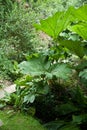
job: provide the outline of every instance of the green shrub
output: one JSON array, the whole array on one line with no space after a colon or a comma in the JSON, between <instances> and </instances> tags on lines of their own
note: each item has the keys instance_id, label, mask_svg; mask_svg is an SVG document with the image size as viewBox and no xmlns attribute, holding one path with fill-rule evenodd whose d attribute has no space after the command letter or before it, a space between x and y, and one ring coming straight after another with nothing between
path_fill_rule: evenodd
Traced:
<instances>
[{"instance_id":1,"label":"green shrub","mask_svg":"<svg viewBox=\"0 0 87 130\"><path fill-rule=\"evenodd\" d=\"M0 1L0 12L1 16L0 25L1 25L0 30L0 55L1 53L0 60L0 70L3 76L7 77L10 76L14 75L16 74L12 74L14 71L14 65L13 65L15 61L19 62L25 59L25 55L36 51L36 43L39 44L39 38L36 38L35 30L32 25L35 20L36 15L32 8L26 8L24 7L24 3L20 3L19 5L15 2L10 1L12 0L7 1L9 2L5 1ZM7 74L8 76L6 76ZM4 72L4 75L3 74Z\"/></svg>"},{"instance_id":2,"label":"green shrub","mask_svg":"<svg viewBox=\"0 0 87 130\"><path fill-rule=\"evenodd\" d=\"M4 23L4 28L2 25L2 29L1 32L2 30L1 36L2 38L0 43L1 43L2 46L3 44L8 47L7 51L8 50L6 53L8 53L8 56L10 59L17 60L21 61L24 57L25 52L26 53L30 53L34 51L34 47L36 42L37 44L37 39L35 39L35 32L33 28L32 27L33 19L35 16L35 15L31 9L24 9L23 5L19 6L19 7L15 4L14 4L11 12L10 12L6 15L6 19Z\"/></svg>"}]
</instances>

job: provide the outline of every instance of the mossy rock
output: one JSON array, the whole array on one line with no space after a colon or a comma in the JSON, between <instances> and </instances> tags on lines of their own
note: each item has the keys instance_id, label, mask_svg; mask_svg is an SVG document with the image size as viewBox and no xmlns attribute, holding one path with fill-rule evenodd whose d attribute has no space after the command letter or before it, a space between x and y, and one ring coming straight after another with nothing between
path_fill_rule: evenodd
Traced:
<instances>
[{"instance_id":1,"label":"mossy rock","mask_svg":"<svg viewBox=\"0 0 87 130\"><path fill-rule=\"evenodd\" d=\"M0 111L0 119L2 120L3 124L4 125L0 127L0 130L46 130L37 120L30 116L27 116L20 113L17 113L5 111Z\"/></svg>"}]
</instances>

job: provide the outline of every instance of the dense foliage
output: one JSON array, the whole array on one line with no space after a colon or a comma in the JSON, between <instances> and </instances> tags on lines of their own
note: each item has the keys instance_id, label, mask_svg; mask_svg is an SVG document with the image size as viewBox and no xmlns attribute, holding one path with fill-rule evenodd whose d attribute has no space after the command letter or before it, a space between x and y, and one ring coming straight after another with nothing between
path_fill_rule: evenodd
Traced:
<instances>
[{"instance_id":1,"label":"dense foliage","mask_svg":"<svg viewBox=\"0 0 87 130\"><path fill-rule=\"evenodd\" d=\"M26 7L24 2L19 3L15 2L13 4L13 2L9 0L8 2L6 1L0 1L1 8L0 9L1 16L0 25L1 25L0 32L0 64L1 70L0 70L3 76L3 77L8 76L15 75L11 73L15 72L14 71L14 64L15 60L17 62L23 61L21 60L25 59L25 55L36 51L36 46L34 46L38 43L39 45L39 38L36 37L35 30L32 26L33 22L35 22L35 19L32 18L36 17L36 15L32 8ZM29 6L28 4L27 6ZM14 80L14 77L13 78Z\"/></svg>"},{"instance_id":2,"label":"dense foliage","mask_svg":"<svg viewBox=\"0 0 87 130\"><path fill-rule=\"evenodd\" d=\"M87 48L86 50L87 42L87 15L86 11L87 9L87 5L82 3L87 1L72 1L72 3L68 0L58 1L58 7L56 6L57 0L52 5L52 1L43 1L36 0L38 1L29 1L30 7L26 8L23 8L25 2L17 3L12 4L11 12L8 11L8 15L6 15L4 27L2 23L2 30L1 48L5 58L12 63L15 61L14 69L12 70L16 75L17 80L15 81L16 85L16 92L10 95L8 95L1 101L5 105L11 105L15 110L19 110L22 112L38 117L44 125L48 130L71 130L69 129L78 130L85 130L87 127L87 67ZM46 40L43 37L43 43L36 34L35 28L41 32L36 33L39 34L44 34L41 36L45 36ZM51 9L47 7L48 2L50 6L51 4ZM41 49L42 43L46 44ZM4 51L4 46L6 46L7 51ZM39 21L37 18L44 19ZM48 11L43 8L44 6ZM34 19L33 18L37 16L38 17ZM53 9L55 6L55 10ZM41 13L42 7L43 9ZM5 32L6 36L4 34Z\"/></svg>"}]
</instances>

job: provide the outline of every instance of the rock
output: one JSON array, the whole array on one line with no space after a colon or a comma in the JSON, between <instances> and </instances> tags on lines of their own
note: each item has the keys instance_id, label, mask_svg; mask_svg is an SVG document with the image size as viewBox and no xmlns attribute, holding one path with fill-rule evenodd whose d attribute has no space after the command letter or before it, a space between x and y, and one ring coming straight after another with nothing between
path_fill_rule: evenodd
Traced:
<instances>
[{"instance_id":1,"label":"rock","mask_svg":"<svg viewBox=\"0 0 87 130\"><path fill-rule=\"evenodd\" d=\"M14 83L13 85L5 87L1 89L0 90L0 99L5 97L7 93L10 94L15 92L17 90L15 89L16 85Z\"/></svg>"}]
</instances>

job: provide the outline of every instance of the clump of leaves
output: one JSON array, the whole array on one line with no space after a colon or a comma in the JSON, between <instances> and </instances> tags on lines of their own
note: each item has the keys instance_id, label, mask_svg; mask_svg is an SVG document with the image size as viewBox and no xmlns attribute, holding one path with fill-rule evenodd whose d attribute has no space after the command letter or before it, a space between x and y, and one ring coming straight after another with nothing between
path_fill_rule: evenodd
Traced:
<instances>
[{"instance_id":1,"label":"clump of leaves","mask_svg":"<svg viewBox=\"0 0 87 130\"><path fill-rule=\"evenodd\" d=\"M63 48L66 48L71 51L70 52L75 54L76 55L82 60L86 54L86 49L84 45L85 45L84 39L85 40L87 40L86 35L86 31L87 18L86 13L87 5L85 5L79 8L75 9L72 7L71 7L66 11L58 12L51 17L46 18L48 19L42 20L41 19L40 24L35 25L36 28L43 31L53 38L54 42L55 40L54 45L55 43L57 44ZM70 92L76 92L72 94L74 95L72 96L71 96L70 100L69 99L65 101L69 101L70 101L70 104L68 103L64 103L64 101L61 106L60 104L58 107L57 113L59 109L61 116L63 116L63 120L65 115L69 114L67 112L68 109L68 112L72 112L67 116L69 116L68 119L69 119L69 117L72 122L72 118L71 117L73 112L72 109L73 108L73 111L75 108L74 114L77 113L77 115L81 113L79 113L82 109L84 112L82 113L86 113L85 108L87 105L86 98L84 94L82 94L82 89L80 92L80 89L75 89L77 90L73 91L74 89ZM79 128L79 127L71 125L70 121L69 120L68 124L70 123L70 127L69 125L66 125L59 129L62 129L67 130L72 128L78 130ZM74 39L65 35L60 35L63 34L65 32L70 33L71 31L71 34L74 33L78 36L78 39ZM76 71L80 74L78 76L79 78L79 76L86 79L86 72L85 70L79 73L79 72L78 70ZM73 107L75 106L71 107L72 101L75 105L75 101L78 105L79 104L80 109ZM78 118L80 121L77 121L82 124L80 125L84 124L82 120L84 120L84 118L80 119L80 117ZM80 101L82 102L80 106ZM79 67L79 63L77 66ZM77 125L78 123L74 124ZM74 65L73 68L75 67ZM74 117L73 120L75 119ZM63 98L62 100L63 102ZM61 117L60 118L61 120ZM50 128L51 130L51 127Z\"/></svg>"}]
</instances>

